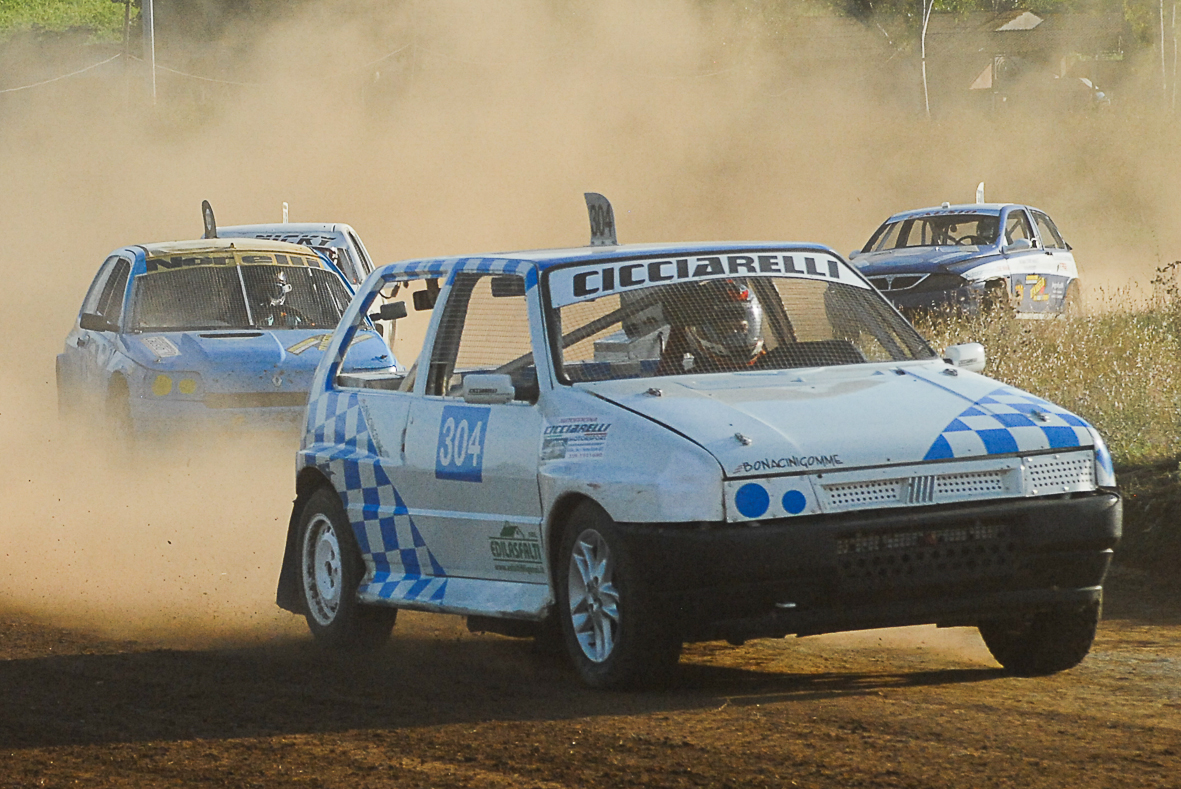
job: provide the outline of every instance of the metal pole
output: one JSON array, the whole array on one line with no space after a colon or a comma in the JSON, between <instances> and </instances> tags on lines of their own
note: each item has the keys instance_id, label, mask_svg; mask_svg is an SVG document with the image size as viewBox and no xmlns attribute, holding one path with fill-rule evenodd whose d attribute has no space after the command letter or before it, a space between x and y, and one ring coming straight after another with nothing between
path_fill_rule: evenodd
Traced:
<instances>
[{"instance_id":1,"label":"metal pole","mask_svg":"<svg viewBox=\"0 0 1181 789\"><path fill-rule=\"evenodd\" d=\"M130 49L130 14L131 0L124 0L123 47L123 72L124 108L130 107L130 76L131 72Z\"/></svg>"},{"instance_id":2,"label":"metal pole","mask_svg":"<svg viewBox=\"0 0 1181 789\"><path fill-rule=\"evenodd\" d=\"M925 112L927 119L931 117L928 87L926 60L926 53L925 42L930 14L933 8L933 4L934 0L923 0L922 11L921 48L922 77Z\"/></svg>"},{"instance_id":3,"label":"metal pole","mask_svg":"<svg viewBox=\"0 0 1181 789\"><path fill-rule=\"evenodd\" d=\"M144 57L148 67L149 75L151 101L154 106L157 98L156 82L154 27L153 0L142 0L141 10L143 21Z\"/></svg>"},{"instance_id":4,"label":"metal pole","mask_svg":"<svg viewBox=\"0 0 1181 789\"><path fill-rule=\"evenodd\" d=\"M1162 100L1167 103L1168 95L1167 73L1165 62L1165 44L1164 27L1165 9L1164 0L1160 0L1159 6L1160 38L1159 36L1160 46L1161 69L1162 83Z\"/></svg>"}]
</instances>

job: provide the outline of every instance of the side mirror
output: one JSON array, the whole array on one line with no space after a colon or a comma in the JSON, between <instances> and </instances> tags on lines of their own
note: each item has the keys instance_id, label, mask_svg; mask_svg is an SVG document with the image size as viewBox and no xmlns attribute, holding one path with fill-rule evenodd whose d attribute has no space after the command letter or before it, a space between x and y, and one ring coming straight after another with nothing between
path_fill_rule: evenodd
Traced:
<instances>
[{"instance_id":1,"label":"side mirror","mask_svg":"<svg viewBox=\"0 0 1181 789\"><path fill-rule=\"evenodd\" d=\"M91 314L85 313L80 316L79 326L84 330L104 332L115 331L118 328L104 317L96 314Z\"/></svg>"},{"instance_id":2,"label":"side mirror","mask_svg":"<svg viewBox=\"0 0 1181 789\"><path fill-rule=\"evenodd\" d=\"M1028 239L1018 239L1004 246L1002 251L1009 252L1014 252L1029 249L1033 246Z\"/></svg>"},{"instance_id":3,"label":"side mirror","mask_svg":"<svg viewBox=\"0 0 1181 789\"><path fill-rule=\"evenodd\" d=\"M412 295L414 307L416 311L425 311L433 309L437 300L438 291L423 290L414 292Z\"/></svg>"},{"instance_id":4,"label":"side mirror","mask_svg":"<svg viewBox=\"0 0 1181 789\"><path fill-rule=\"evenodd\" d=\"M965 343L951 346L946 349L943 357L944 361L956 367L963 368L973 372L983 372L986 364L986 354L983 345L979 343Z\"/></svg>"},{"instance_id":5,"label":"side mirror","mask_svg":"<svg viewBox=\"0 0 1181 789\"><path fill-rule=\"evenodd\" d=\"M515 391L511 376L507 374L488 374L475 373L464 376L462 394L464 402L482 404L502 404L511 402L515 396Z\"/></svg>"},{"instance_id":6,"label":"side mirror","mask_svg":"<svg viewBox=\"0 0 1181 789\"><path fill-rule=\"evenodd\" d=\"M854 250L848 254L848 260L852 261L855 258L861 254L861 250L857 249L859 250Z\"/></svg>"},{"instance_id":7,"label":"side mirror","mask_svg":"<svg viewBox=\"0 0 1181 789\"><path fill-rule=\"evenodd\" d=\"M383 304L376 312L370 313L368 317L372 320L395 321L407 317L408 313L405 301L397 301Z\"/></svg>"}]
</instances>

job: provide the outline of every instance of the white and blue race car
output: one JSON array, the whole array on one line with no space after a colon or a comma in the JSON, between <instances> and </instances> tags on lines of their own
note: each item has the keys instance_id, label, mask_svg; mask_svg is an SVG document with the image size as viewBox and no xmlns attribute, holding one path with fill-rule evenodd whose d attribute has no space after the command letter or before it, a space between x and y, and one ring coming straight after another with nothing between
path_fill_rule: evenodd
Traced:
<instances>
[{"instance_id":1,"label":"white and blue race car","mask_svg":"<svg viewBox=\"0 0 1181 789\"><path fill-rule=\"evenodd\" d=\"M1121 504L1109 455L1096 429L1057 405L971 371L984 365L980 346L955 346L943 360L859 272L826 246L792 243L614 244L609 205L593 196L591 247L407 261L378 268L360 289L331 340L313 379L278 596L279 606L304 615L316 640L337 647L374 647L389 637L398 608L466 615L473 630L561 638L582 680L595 687L635 686L659 679L677 660L682 643L922 624L978 627L996 658L1013 672L1036 674L1068 669L1086 656L1098 621L1103 579L1121 530ZM344 361L366 333L366 313L379 297L409 290L416 308L433 310L422 354L410 370L351 371Z\"/></svg>"},{"instance_id":2,"label":"white and blue race car","mask_svg":"<svg viewBox=\"0 0 1181 789\"><path fill-rule=\"evenodd\" d=\"M123 435L167 433L178 429L241 428L293 431L302 421L312 375L353 293L332 264L306 247L273 241L206 238L201 240L127 246L112 252L98 270L56 365L59 406L64 413L105 414ZM387 369L398 362L370 324L360 335L366 340L350 354L349 365Z\"/></svg>"},{"instance_id":3,"label":"white and blue race car","mask_svg":"<svg viewBox=\"0 0 1181 789\"><path fill-rule=\"evenodd\" d=\"M1047 213L1025 205L980 203L954 206L945 203L940 207L907 211L891 216L851 258L871 283L906 314L943 308L976 312L983 308L1008 307L1019 317L1039 317L1066 312L1079 306L1078 272L1071 248Z\"/></svg>"}]
</instances>

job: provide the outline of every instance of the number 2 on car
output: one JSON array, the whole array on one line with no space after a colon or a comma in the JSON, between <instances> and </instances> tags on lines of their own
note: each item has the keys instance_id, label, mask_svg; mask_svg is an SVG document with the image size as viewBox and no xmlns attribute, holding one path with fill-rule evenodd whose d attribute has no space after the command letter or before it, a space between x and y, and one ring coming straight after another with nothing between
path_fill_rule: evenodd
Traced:
<instances>
[{"instance_id":1,"label":"number 2 on car","mask_svg":"<svg viewBox=\"0 0 1181 789\"><path fill-rule=\"evenodd\" d=\"M441 418L437 444L435 478L442 479L476 482L482 482L483 451L489 416L491 409L486 407L456 406L444 406Z\"/></svg>"}]
</instances>

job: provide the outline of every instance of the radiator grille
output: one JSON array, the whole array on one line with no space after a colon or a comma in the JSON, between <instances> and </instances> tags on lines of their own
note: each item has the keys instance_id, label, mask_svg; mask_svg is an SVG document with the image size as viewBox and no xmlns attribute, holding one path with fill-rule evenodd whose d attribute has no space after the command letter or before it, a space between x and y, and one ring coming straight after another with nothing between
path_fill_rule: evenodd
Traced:
<instances>
[{"instance_id":1,"label":"radiator grille","mask_svg":"<svg viewBox=\"0 0 1181 789\"><path fill-rule=\"evenodd\" d=\"M887 480L836 484L824 487L830 502L839 507L849 508L898 501L902 480Z\"/></svg>"},{"instance_id":2,"label":"radiator grille","mask_svg":"<svg viewBox=\"0 0 1181 789\"><path fill-rule=\"evenodd\" d=\"M1073 455L1066 458L1055 456L1038 456L1027 458L1025 462L1027 483L1031 487L1037 489L1048 489L1073 490L1082 488L1089 489L1095 486L1094 464L1090 457Z\"/></svg>"},{"instance_id":3,"label":"radiator grille","mask_svg":"<svg viewBox=\"0 0 1181 789\"><path fill-rule=\"evenodd\" d=\"M1005 491L1005 479L1006 471L997 470L993 471L962 473L941 475L937 479L937 495L967 496L996 493Z\"/></svg>"}]
</instances>

